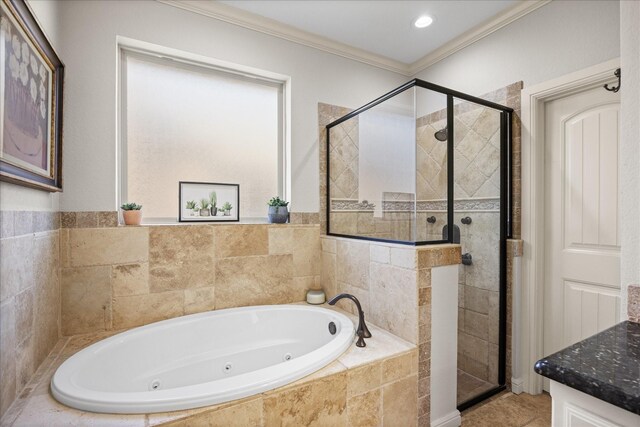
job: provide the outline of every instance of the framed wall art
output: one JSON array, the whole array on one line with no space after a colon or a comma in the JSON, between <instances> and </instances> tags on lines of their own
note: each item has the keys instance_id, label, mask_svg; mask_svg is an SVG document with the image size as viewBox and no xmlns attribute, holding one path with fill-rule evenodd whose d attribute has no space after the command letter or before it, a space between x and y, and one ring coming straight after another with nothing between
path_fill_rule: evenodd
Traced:
<instances>
[{"instance_id":1,"label":"framed wall art","mask_svg":"<svg viewBox=\"0 0 640 427\"><path fill-rule=\"evenodd\" d=\"M240 218L239 213L239 184L232 184L197 182L189 182L181 181L179 184L179 214L178 218L179 222L238 222Z\"/></svg>"},{"instance_id":2,"label":"framed wall art","mask_svg":"<svg viewBox=\"0 0 640 427\"><path fill-rule=\"evenodd\" d=\"M62 191L62 101L64 66L39 26L24 0L0 0L0 53L2 60L0 70L0 179L18 184L49 191Z\"/></svg>"}]
</instances>

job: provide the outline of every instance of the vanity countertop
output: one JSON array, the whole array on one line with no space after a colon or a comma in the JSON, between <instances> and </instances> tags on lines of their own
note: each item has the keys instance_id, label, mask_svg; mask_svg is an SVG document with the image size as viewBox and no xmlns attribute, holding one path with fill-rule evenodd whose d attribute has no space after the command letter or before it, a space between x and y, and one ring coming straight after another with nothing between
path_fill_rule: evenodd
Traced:
<instances>
[{"instance_id":1,"label":"vanity countertop","mask_svg":"<svg viewBox=\"0 0 640 427\"><path fill-rule=\"evenodd\" d=\"M534 369L539 374L624 409L640 415L640 323L625 321L614 326L536 362Z\"/></svg>"}]
</instances>

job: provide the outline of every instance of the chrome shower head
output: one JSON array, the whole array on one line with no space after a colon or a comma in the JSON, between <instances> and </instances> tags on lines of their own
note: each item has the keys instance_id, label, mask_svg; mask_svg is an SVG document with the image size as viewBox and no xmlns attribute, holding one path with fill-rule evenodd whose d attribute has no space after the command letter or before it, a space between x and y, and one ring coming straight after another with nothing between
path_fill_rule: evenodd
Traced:
<instances>
[{"instance_id":1,"label":"chrome shower head","mask_svg":"<svg viewBox=\"0 0 640 427\"><path fill-rule=\"evenodd\" d=\"M448 131L447 127L444 127L444 128L436 132L435 131L434 137L439 141L446 141L448 138Z\"/></svg>"}]
</instances>

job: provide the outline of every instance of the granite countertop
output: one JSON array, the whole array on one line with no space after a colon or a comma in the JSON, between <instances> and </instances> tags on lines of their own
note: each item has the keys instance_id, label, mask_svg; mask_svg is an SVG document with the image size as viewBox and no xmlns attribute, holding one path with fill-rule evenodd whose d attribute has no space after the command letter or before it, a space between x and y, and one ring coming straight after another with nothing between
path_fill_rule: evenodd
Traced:
<instances>
[{"instance_id":1,"label":"granite countertop","mask_svg":"<svg viewBox=\"0 0 640 427\"><path fill-rule=\"evenodd\" d=\"M538 373L552 380L556 381L629 411L640 415L640 323L625 321L536 362L534 369Z\"/></svg>"}]
</instances>

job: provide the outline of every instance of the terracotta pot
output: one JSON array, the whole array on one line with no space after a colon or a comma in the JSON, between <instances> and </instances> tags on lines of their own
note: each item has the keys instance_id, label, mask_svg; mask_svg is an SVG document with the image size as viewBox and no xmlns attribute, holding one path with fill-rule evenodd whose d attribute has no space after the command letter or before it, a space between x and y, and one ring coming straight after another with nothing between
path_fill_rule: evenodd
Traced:
<instances>
[{"instance_id":1,"label":"terracotta pot","mask_svg":"<svg viewBox=\"0 0 640 427\"><path fill-rule=\"evenodd\" d=\"M126 210L124 211L123 212L123 216L125 224L126 225L139 225L141 224L142 214L141 210Z\"/></svg>"}]
</instances>

